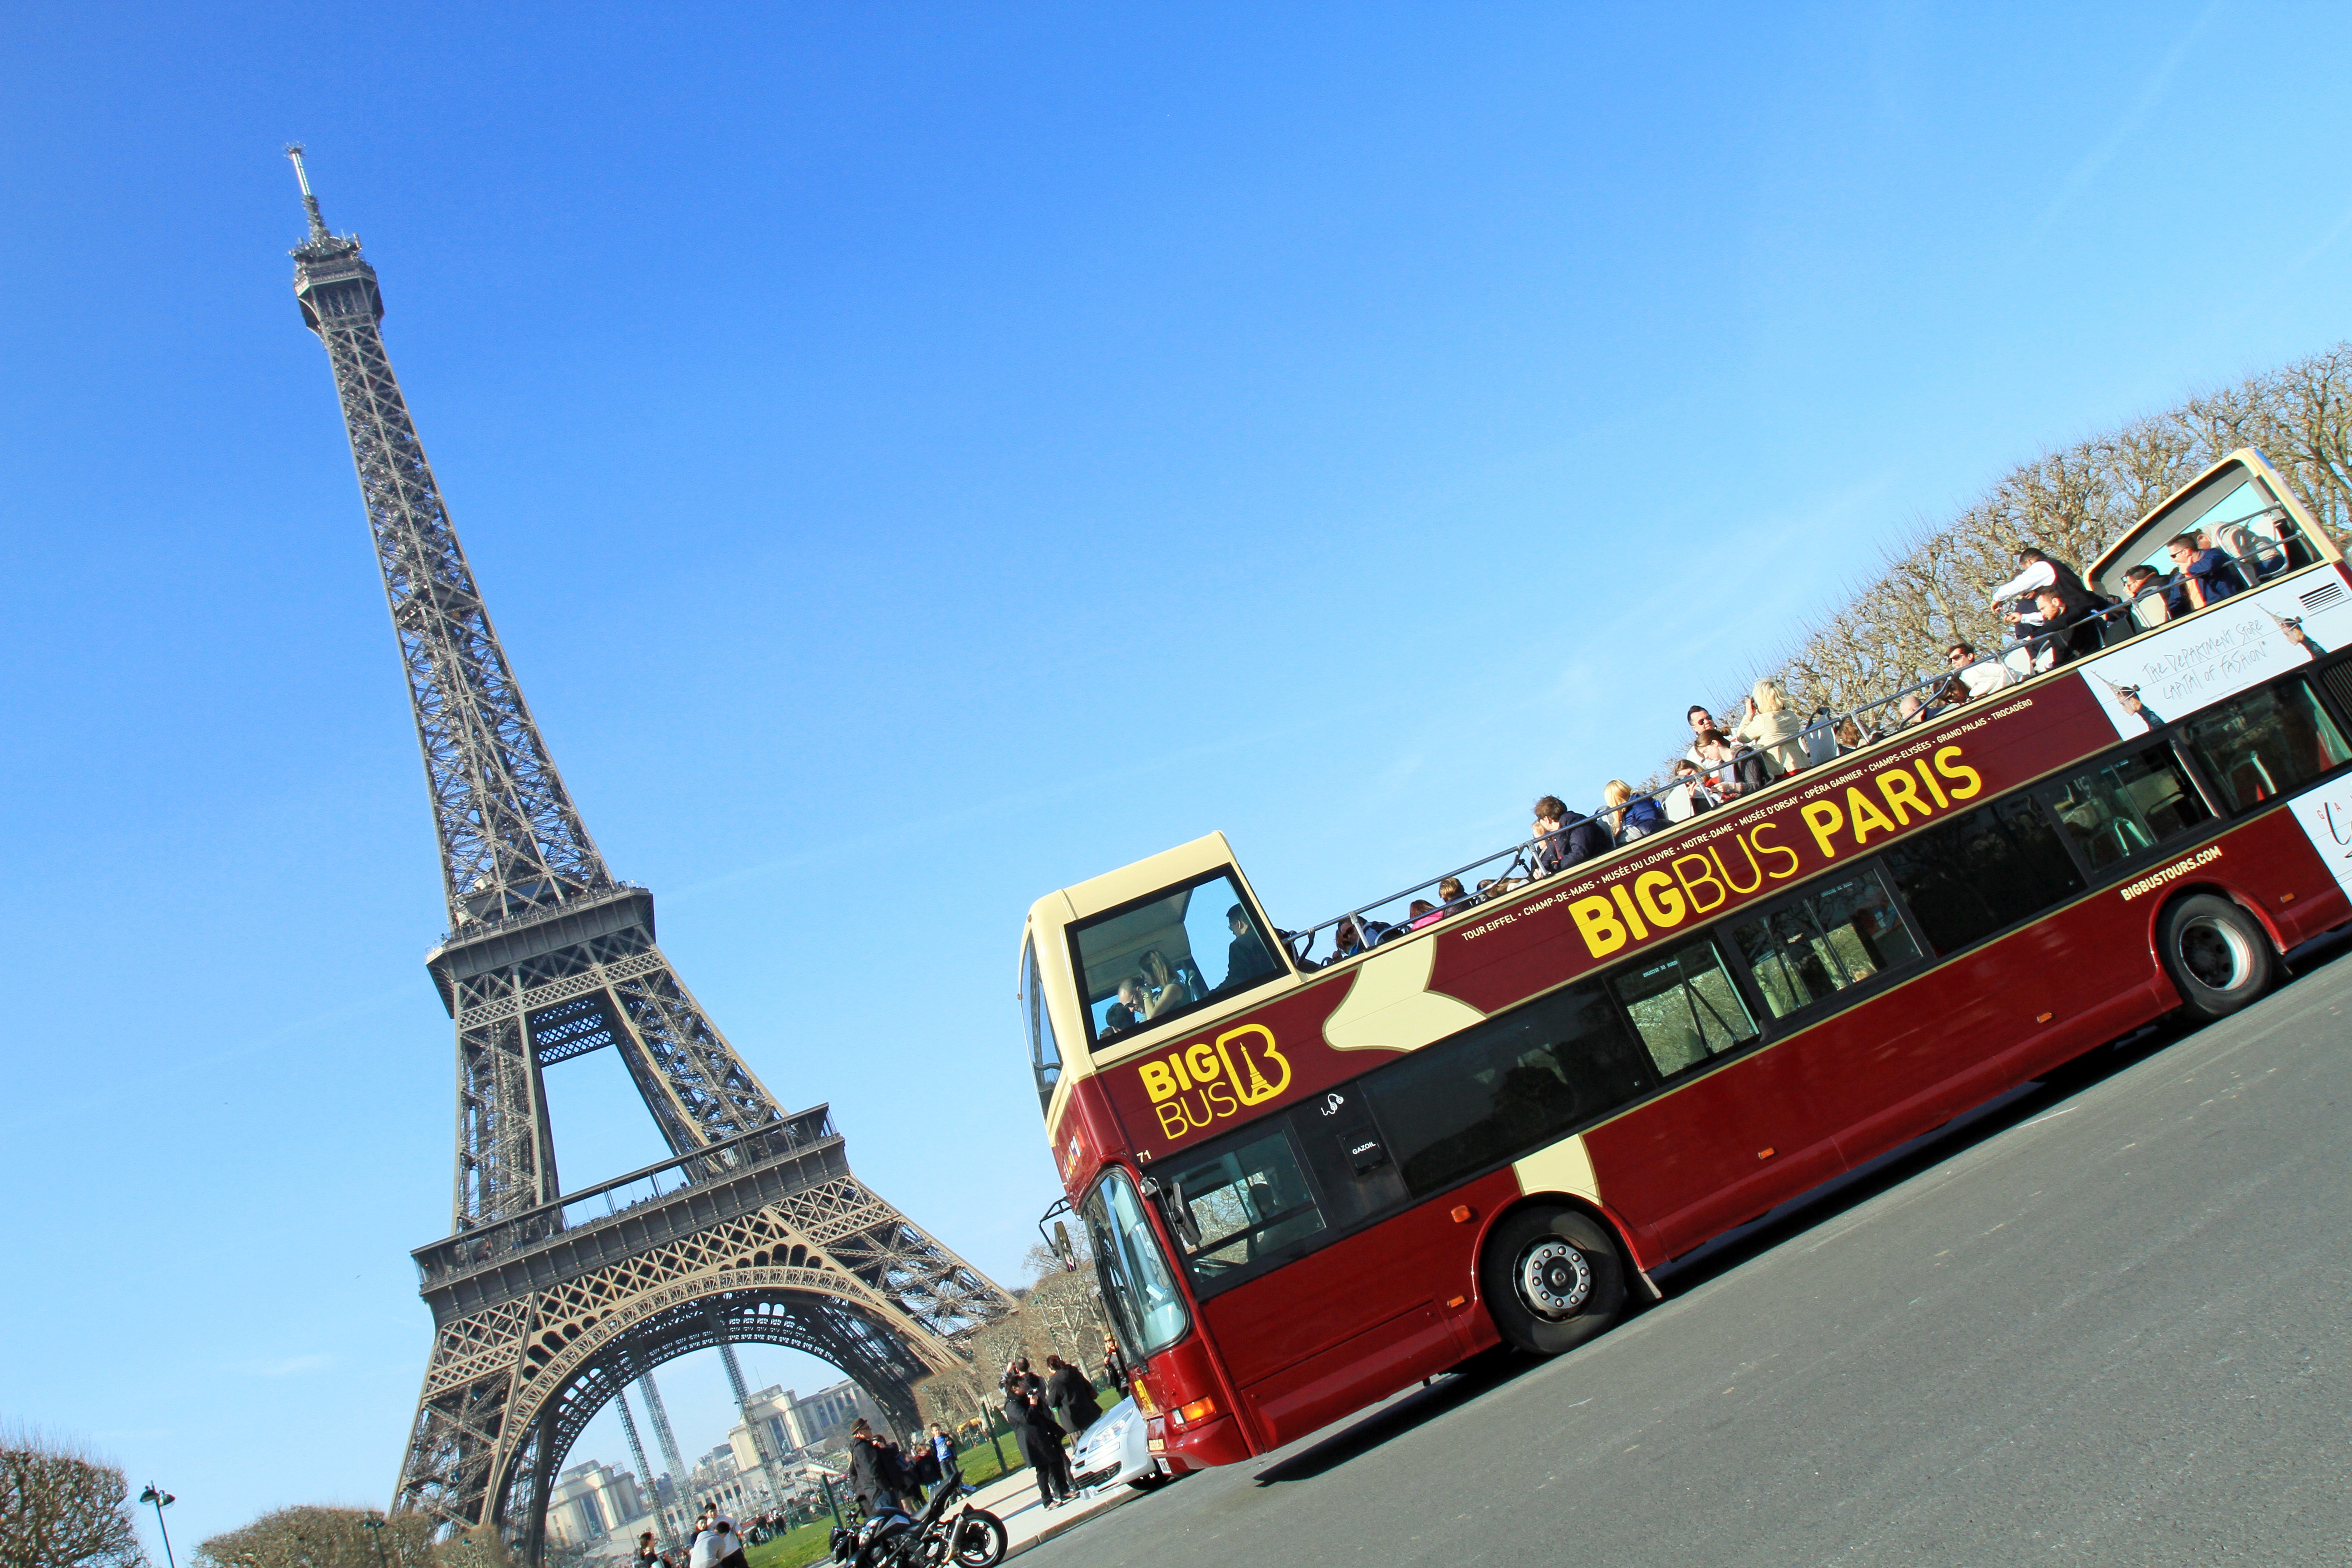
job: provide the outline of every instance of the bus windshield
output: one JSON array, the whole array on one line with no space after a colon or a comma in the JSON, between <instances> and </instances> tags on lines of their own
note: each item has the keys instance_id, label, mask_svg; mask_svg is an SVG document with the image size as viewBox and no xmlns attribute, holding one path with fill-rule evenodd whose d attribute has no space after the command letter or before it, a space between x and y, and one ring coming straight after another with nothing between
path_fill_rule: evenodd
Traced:
<instances>
[{"instance_id":1,"label":"bus windshield","mask_svg":"<svg viewBox=\"0 0 2352 1568\"><path fill-rule=\"evenodd\" d=\"M1225 999L1282 973L1260 922L1229 872L1219 870L1108 912L1074 928L1077 966L1086 988L1087 1021L1097 1047L1161 1020Z\"/></svg>"},{"instance_id":2,"label":"bus windshield","mask_svg":"<svg viewBox=\"0 0 2352 1568\"><path fill-rule=\"evenodd\" d=\"M1141 1199L1125 1171L1113 1169L1098 1181L1080 1205L1096 1263L1102 1297L1112 1316L1118 1340L1134 1357L1148 1357L1181 1339L1190 1324L1187 1309L1166 1258L1144 1213Z\"/></svg>"}]
</instances>

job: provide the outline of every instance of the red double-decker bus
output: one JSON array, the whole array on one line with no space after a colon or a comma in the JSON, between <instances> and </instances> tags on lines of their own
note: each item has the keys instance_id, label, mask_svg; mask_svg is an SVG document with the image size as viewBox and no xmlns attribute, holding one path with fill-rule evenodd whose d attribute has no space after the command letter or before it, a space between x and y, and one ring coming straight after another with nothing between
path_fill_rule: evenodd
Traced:
<instances>
[{"instance_id":1,"label":"red double-decker bus","mask_svg":"<svg viewBox=\"0 0 2352 1568\"><path fill-rule=\"evenodd\" d=\"M2090 584L2121 599L2132 566L2168 568L2166 542L2200 531L2230 555L2240 590L2164 620L2156 597L2115 618L2102 651L1952 707L1597 859L1525 881L1528 845L1500 852L1486 898L1384 921L1419 888L1343 917L1342 956L1312 963L1314 935L1276 931L1220 833L1039 900L1027 915L1018 988L1049 1138L1158 1451L1179 1471L1260 1454L1498 1343L1556 1354L1609 1328L1672 1259L2099 1044L2177 1010L2217 1017L2259 996L2284 950L2352 918L2352 581L2336 547L2258 454L2234 453L2168 500L2092 565Z\"/></svg>"}]
</instances>

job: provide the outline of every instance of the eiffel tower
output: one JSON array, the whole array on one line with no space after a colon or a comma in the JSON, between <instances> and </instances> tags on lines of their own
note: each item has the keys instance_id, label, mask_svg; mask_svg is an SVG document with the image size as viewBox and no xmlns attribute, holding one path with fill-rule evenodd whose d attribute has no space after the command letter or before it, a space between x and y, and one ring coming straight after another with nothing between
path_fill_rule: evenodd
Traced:
<instances>
[{"instance_id":1,"label":"eiffel tower","mask_svg":"<svg viewBox=\"0 0 2352 1568\"><path fill-rule=\"evenodd\" d=\"M730 1346L749 1342L795 1347L839 1367L903 1429L916 1423L913 1382L966 1362L965 1341L1013 1307L1004 1292L856 1178L825 1105L787 1113L712 1023L656 945L652 893L612 878L554 766L489 620L383 346L378 281L355 237L331 234L296 147L289 148L309 222L293 281L304 321L328 350L414 710L436 829L450 926L425 962L456 1028L457 1095L452 1235L413 1252L436 1331L393 1506L430 1515L443 1532L495 1531L530 1563L541 1559L548 1498L572 1443L595 1412L664 1361L705 1347L723 1350L739 1405L746 1394ZM567 1194L560 1188L542 1069L606 1046L617 1049L670 1152L667 1161ZM763 1470L776 1458L759 1422L750 1422Z\"/></svg>"}]
</instances>

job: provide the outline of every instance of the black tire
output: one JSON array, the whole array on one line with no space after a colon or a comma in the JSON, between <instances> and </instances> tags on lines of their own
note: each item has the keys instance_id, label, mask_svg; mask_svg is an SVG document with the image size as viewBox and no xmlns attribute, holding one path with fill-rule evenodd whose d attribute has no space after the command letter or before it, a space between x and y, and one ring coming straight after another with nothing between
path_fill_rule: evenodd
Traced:
<instances>
[{"instance_id":1,"label":"black tire","mask_svg":"<svg viewBox=\"0 0 2352 1568\"><path fill-rule=\"evenodd\" d=\"M1523 1351L1547 1356L1561 1353L1608 1330L1623 1315L1627 1300L1625 1267L1608 1230L1579 1209L1532 1205L1508 1215L1490 1235L1480 1260L1480 1285L1490 1314L1505 1341Z\"/></svg>"},{"instance_id":2,"label":"black tire","mask_svg":"<svg viewBox=\"0 0 2352 1568\"><path fill-rule=\"evenodd\" d=\"M2166 909L2158 925L2158 952L2167 973L2184 998L2182 1016L2207 1022L2231 1015L2260 997L2269 988L2275 971L2275 956L2266 931L2242 907L2222 897L2198 893L2179 900Z\"/></svg>"},{"instance_id":3,"label":"black tire","mask_svg":"<svg viewBox=\"0 0 2352 1568\"><path fill-rule=\"evenodd\" d=\"M953 1541L953 1561L958 1568L992 1568L1005 1558L1009 1542L1005 1527L995 1514L975 1508L967 1510L955 1522Z\"/></svg>"}]
</instances>

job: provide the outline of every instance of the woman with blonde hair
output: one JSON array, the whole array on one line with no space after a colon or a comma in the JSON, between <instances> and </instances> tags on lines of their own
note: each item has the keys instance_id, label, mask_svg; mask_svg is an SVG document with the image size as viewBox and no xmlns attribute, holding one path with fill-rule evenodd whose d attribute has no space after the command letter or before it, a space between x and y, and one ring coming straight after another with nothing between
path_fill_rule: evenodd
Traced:
<instances>
[{"instance_id":1,"label":"woman with blonde hair","mask_svg":"<svg viewBox=\"0 0 2352 1568\"><path fill-rule=\"evenodd\" d=\"M1800 737L1804 727L1781 685L1768 677L1758 680L1744 705L1747 713L1734 732L1734 738L1763 754L1774 776L1787 775L1801 769L1809 760Z\"/></svg>"},{"instance_id":2,"label":"woman with blonde hair","mask_svg":"<svg viewBox=\"0 0 2352 1568\"><path fill-rule=\"evenodd\" d=\"M1604 803L1610 809L1603 813L1616 844L1624 845L1654 831L1665 825L1664 814L1655 802L1645 796L1635 800L1629 785L1623 780L1612 780L1604 786Z\"/></svg>"}]
</instances>

